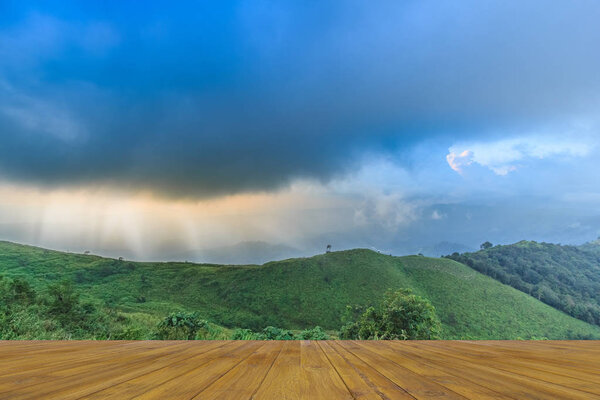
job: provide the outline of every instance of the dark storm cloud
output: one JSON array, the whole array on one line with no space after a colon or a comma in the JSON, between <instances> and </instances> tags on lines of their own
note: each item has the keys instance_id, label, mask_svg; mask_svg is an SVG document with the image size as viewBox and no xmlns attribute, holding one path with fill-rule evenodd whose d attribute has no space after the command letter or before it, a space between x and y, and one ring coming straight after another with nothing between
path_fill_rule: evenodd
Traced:
<instances>
[{"instance_id":1,"label":"dark storm cloud","mask_svg":"<svg viewBox=\"0 0 600 400\"><path fill-rule=\"evenodd\" d=\"M600 52L596 51L600 33L598 2L440 2L420 1L367 3L311 2L178 2L176 6L154 1L141 4L124 2L117 7L87 2L22 7L19 3L2 3L0 24L0 176L10 180L48 185L111 184L134 189L144 188L173 195L210 196L244 191L276 189L298 176L326 180L356 167L364 154L402 150L419 141L439 137L448 140L504 134L577 120L594 124L600 102Z\"/></svg>"}]
</instances>

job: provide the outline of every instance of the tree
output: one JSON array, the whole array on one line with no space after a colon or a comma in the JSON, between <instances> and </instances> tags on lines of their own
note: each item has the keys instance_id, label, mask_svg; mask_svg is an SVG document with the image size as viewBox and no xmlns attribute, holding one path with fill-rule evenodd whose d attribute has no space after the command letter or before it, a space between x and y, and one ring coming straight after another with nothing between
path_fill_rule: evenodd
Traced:
<instances>
[{"instance_id":1,"label":"tree","mask_svg":"<svg viewBox=\"0 0 600 400\"><path fill-rule=\"evenodd\" d=\"M71 314L79 307L79 295L75 290L71 281L66 280L48 286L48 292L50 299L48 305L49 313L62 317L64 319L72 319Z\"/></svg>"},{"instance_id":2,"label":"tree","mask_svg":"<svg viewBox=\"0 0 600 400\"><path fill-rule=\"evenodd\" d=\"M493 245L491 242L487 241L483 243L482 243L480 247L482 249L480 250L485 250L490 248L494 246Z\"/></svg>"},{"instance_id":3,"label":"tree","mask_svg":"<svg viewBox=\"0 0 600 400\"><path fill-rule=\"evenodd\" d=\"M428 300L416 295L409 289L402 289L395 291L386 291L383 301L379 307L367 307L358 319L345 325L340 332L341 339L380 340L412 340L437 339L441 328L441 324L435 313L435 309ZM356 307L348 307L349 312L356 312Z\"/></svg>"}]
</instances>

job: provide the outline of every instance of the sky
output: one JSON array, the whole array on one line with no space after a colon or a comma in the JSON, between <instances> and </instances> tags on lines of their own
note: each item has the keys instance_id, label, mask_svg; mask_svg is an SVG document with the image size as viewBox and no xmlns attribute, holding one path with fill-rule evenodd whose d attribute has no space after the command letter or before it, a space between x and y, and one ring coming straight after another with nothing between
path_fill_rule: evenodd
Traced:
<instances>
[{"instance_id":1,"label":"sky","mask_svg":"<svg viewBox=\"0 0 600 400\"><path fill-rule=\"evenodd\" d=\"M264 242L302 255L323 251L327 243L335 249L365 247L396 254L423 252L433 254L477 248L481 242L510 243L523 239L578 244L600 236L600 50L600 4L595 0L570 2L524 1L377 1L182 1L178 2L20 1L1 0L0 5L0 240L138 259L205 259L210 249L228 249L240 242Z\"/></svg>"}]
</instances>

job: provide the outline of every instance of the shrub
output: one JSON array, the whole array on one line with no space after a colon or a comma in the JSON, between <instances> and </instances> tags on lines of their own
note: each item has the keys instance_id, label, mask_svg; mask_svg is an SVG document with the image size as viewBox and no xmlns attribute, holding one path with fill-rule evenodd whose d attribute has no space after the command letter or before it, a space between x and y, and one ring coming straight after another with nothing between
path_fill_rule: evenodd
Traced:
<instances>
[{"instance_id":1,"label":"shrub","mask_svg":"<svg viewBox=\"0 0 600 400\"><path fill-rule=\"evenodd\" d=\"M368 307L356 321L347 323L340 331L341 339L382 340L406 340L437 339L441 328L441 324L435 313L435 309L429 301L413 294L410 289L403 289L396 291L388 291L384 296L383 302L378 308ZM356 311L356 307L349 307L349 311Z\"/></svg>"},{"instance_id":2,"label":"shrub","mask_svg":"<svg viewBox=\"0 0 600 400\"><path fill-rule=\"evenodd\" d=\"M48 304L48 309L49 313L58 316L62 319L67 319L72 312L75 311L79 303L79 295L75 291L71 282L69 281L62 281L62 282L49 285L48 288L49 299Z\"/></svg>"},{"instance_id":3,"label":"shrub","mask_svg":"<svg viewBox=\"0 0 600 400\"><path fill-rule=\"evenodd\" d=\"M207 323L198 330L195 336L195 340L225 340L229 339L230 334L222 327L218 325L210 323L205 321Z\"/></svg>"},{"instance_id":4,"label":"shrub","mask_svg":"<svg viewBox=\"0 0 600 400\"><path fill-rule=\"evenodd\" d=\"M200 329L208 327L208 321L200 319L197 313L175 312L177 313L171 313L158 324L157 331L155 335L158 340L191 340L195 339L197 333Z\"/></svg>"},{"instance_id":5,"label":"shrub","mask_svg":"<svg viewBox=\"0 0 600 400\"><path fill-rule=\"evenodd\" d=\"M329 340L330 338L328 334L320 327L318 326L313 327L315 328L303 330L299 333L297 338L299 339L306 340Z\"/></svg>"},{"instance_id":6,"label":"shrub","mask_svg":"<svg viewBox=\"0 0 600 400\"><path fill-rule=\"evenodd\" d=\"M232 334L230 339L233 340L257 340L258 338L258 334L249 329L245 329L239 328L234 330Z\"/></svg>"},{"instance_id":7,"label":"shrub","mask_svg":"<svg viewBox=\"0 0 600 400\"><path fill-rule=\"evenodd\" d=\"M113 337L112 332L118 332L127 321L120 320L113 310L98 308L95 304L81 302L79 296L69 281L65 281L48 285L45 296L39 296L27 281L18 278L12 279L0 277L0 339L107 339Z\"/></svg>"},{"instance_id":8,"label":"shrub","mask_svg":"<svg viewBox=\"0 0 600 400\"><path fill-rule=\"evenodd\" d=\"M142 328L131 326L124 326L123 328L117 331L112 335L111 339L116 340L140 340L145 338L145 330Z\"/></svg>"},{"instance_id":9,"label":"shrub","mask_svg":"<svg viewBox=\"0 0 600 400\"><path fill-rule=\"evenodd\" d=\"M257 335L257 340L293 340L295 339L294 335L292 331L279 328L271 326L267 326L269 327L264 328L262 332Z\"/></svg>"}]
</instances>

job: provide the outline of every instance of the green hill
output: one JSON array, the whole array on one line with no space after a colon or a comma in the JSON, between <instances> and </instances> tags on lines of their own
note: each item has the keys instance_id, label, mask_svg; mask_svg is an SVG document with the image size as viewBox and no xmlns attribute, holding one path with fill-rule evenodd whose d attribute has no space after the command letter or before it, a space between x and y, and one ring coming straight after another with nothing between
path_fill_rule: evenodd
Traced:
<instances>
[{"instance_id":1,"label":"green hill","mask_svg":"<svg viewBox=\"0 0 600 400\"><path fill-rule=\"evenodd\" d=\"M600 247L597 241L580 246L568 246L528 241L523 241L510 245L496 246L473 253L453 254L450 258L468 265L477 270L502 282L531 295L552 306L572 316L593 324L600 325Z\"/></svg>"},{"instance_id":2,"label":"green hill","mask_svg":"<svg viewBox=\"0 0 600 400\"><path fill-rule=\"evenodd\" d=\"M0 242L0 274L24 278L40 291L49 283L66 278L72 280L85 297L117 308L136 321L154 321L170 312L178 310L198 311L204 318L223 326L261 329L268 325L291 329L302 329L318 325L330 330L337 330L341 325L341 317L347 304L365 305L380 302L385 289L410 288L433 303L443 324L442 338L506 339L544 337L553 339L600 337L600 328L571 317L523 293L452 260L428 258L420 256L394 257L359 249L267 263L261 266L226 266L205 264L128 262L88 255L58 252L4 242Z\"/></svg>"},{"instance_id":3,"label":"green hill","mask_svg":"<svg viewBox=\"0 0 600 400\"><path fill-rule=\"evenodd\" d=\"M591 241L579 246L577 246L580 250L600 256L600 238L597 239L592 241Z\"/></svg>"}]
</instances>

